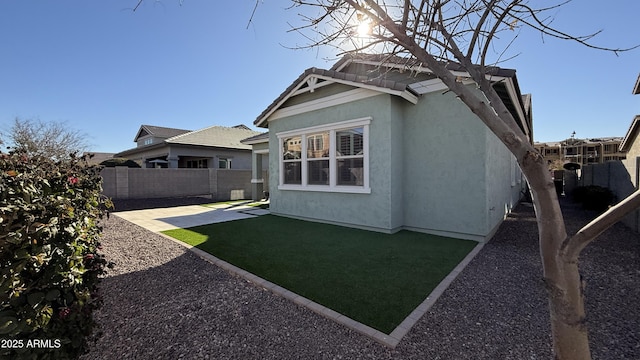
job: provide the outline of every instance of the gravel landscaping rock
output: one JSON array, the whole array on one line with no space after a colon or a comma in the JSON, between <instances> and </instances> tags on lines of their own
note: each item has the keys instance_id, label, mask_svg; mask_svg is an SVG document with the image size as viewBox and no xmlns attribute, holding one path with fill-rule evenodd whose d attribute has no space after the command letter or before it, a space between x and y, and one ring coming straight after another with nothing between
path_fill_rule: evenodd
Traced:
<instances>
[{"instance_id":1,"label":"gravel landscaping rock","mask_svg":"<svg viewBox=\"0 0 640 360\"><path fill-rule=\"evenodd\" d=\"M516 209L479 253L395 349L391 349L216 267L174 242L114 216L105 221L103 251L116 265L100 284L105 305L95 314L103 334L81 359L427 359L548 359L552 357L549 317L537 242L537 229L532 207L522 204ZM581 257L581 269L587 283L586 302L593 359L640 359L640 236L618 223L588 247ZM568 230L573 233L595 215L563 203ZM136 201L137 207L145 206L144 201Z\"/></svg>"}]
</instances>

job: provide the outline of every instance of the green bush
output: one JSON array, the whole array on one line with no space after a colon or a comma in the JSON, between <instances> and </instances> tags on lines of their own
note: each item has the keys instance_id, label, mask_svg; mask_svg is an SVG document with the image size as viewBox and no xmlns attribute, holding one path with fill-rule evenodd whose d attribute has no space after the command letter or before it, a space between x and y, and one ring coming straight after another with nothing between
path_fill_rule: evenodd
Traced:
<instances>
[{"instance_id":1,"label":"green bush","mask_svg":"<svg viewBox=\"0 0 640 360\"><path fill-rule=\"evenodd\" d=\"M111 158L113 159L108 159L101 162L100 165L107 167L125 166L131 168L140 168L141 166L134 161L129 159L123 158Z\"/></svg>"},{"instance_id":2,"label":"green bush","mask_svg":"<svg viewBox=\"0 0 640 360\"><path fill-rule=\"evenodd\" d=\"M73 359L83 353L94 326L92 313L101 303L97 293L98 278L109 264L98 251L102 229L98 223L112 203L101 196L100 166L88 166L85 158L71 157L60 162L41 157L29 157L18 153L0 154L0 339L3 343L0 356L12 358L45 359Z\"/></svg>"},{"instance_id":3,"label":"green bush","mask_svg":"<svg viewBox=\"0 0 640 360\"><path fill-rule=\"evenodd\" d=\"M572 196L574 201L582 204L584 209L602 212L608 209L608 207L614 203L615 199L615 195L607 188L590 184L589 186L584 186L578 187L573 191Z\"/></svg>"}]
</instances>

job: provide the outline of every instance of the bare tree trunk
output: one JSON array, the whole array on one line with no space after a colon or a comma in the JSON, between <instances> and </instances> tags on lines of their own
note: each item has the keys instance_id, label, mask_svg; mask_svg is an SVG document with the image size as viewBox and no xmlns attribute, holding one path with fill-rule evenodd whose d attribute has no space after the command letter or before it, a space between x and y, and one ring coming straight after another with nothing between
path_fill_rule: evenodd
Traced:
<instances>
[{"instance_id":1,"label":"bare tree trunk","mask_svg":"<svg viewBox=\"0 0 640 360\"><path fill-rule=\"evenodd\" d=\"M579 273L578 258L581 251L599 235L626 215L640 206L640 190L636 192L585 226L572 237L567 236L565 225L554 186L547 174L545 164L536 162L525 161L521 162L523 171L527 177L532 190L538 225L541 256L545 283L549 297L550 318L553 340L553 346L556 359L573 359L582 360L591 358L589 345L584 302L584 284Z\"/></svg>"},{"instance_id":2,"label":"bare tree trunk","mask_svg":"<svg viewBox=\"0 0 640 360\"><path fill-rule=\"evenodd\" d=\"M522 169L528 179L532 192L536 214L538 221L539 238L544 280L549 296L549 304L554 353L557 359L590 359L590 353L587 328L585 322L585 315L583 289L577 261L571 261L562 256L562 248L568 238L562 213L559 204L555 187L550 178L543 161L528 161L522 161Z\"/></svg>"}]
</instances>

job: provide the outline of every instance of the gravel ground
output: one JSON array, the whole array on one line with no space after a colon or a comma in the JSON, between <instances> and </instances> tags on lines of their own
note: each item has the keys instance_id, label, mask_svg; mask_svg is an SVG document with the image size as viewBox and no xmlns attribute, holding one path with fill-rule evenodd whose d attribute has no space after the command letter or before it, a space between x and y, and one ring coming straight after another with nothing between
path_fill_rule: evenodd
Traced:
<instances>
[{"instance_id":1,"label":"gravel ground","mask_svg":"<svg viewBox=\"0 0 640 360\"><path fill-rule=\"evenodd\" d=\"M537 231L532 208L523 204L505 221L496 234L395 349L391 349L228 273L205 261L173 242L114 216L106 221L103 251L116 266L100 284L105 304L96 315L103 335L81 359L422 359L550 359L552 355L546 295L541 279L541 268L537 242ZM640 236L618 223L588 247L581 257L582 273L587 283L586 301L593 359L640 359ZM568 204L563 204L568 230L573 233L593 216Z\"/></svg>"}]
</instances>

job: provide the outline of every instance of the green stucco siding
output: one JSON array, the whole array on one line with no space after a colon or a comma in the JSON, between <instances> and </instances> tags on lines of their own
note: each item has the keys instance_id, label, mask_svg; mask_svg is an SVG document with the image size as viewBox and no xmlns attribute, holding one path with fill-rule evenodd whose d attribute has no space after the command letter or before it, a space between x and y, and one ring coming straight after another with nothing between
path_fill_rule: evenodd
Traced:
<instances>
[{"instance_id":1,"label":"green stucco siding","mask_svg":"<svg viewBox=\"0 0 640 360\"><path fill-rule=\"evenodd\" d=\"M485 177L487 180L487 232L491 234L518 202L525 185L522 174L514 157L504 144L492 132L487 131L485 137L488 161L486 162L485 173Z\"/></svg>"},{"instance_id":2,"label":"green stucco siding","mask_svg":"<svg viewBox=\"0 0 640 360\"><path fill-rule=\"evenodd\" d=\"M514 163L508 150L470 110L453 93L435 93L422 95L416 105L396 96L384 94L270 121L269 165L271 201L270 210L274 214L359 227L388 232L393 232L404 228L444 235L482 241L487 239L517 201L523 184L519 171L513 172ZM280 156L277 133L357 119L371 117L369 132L369 177L371 193L367 194L337 193L278 189Z\"/></svg>"},{"instance_id":3,"label":"green stucco siding","mask_svg":"<svg viewBox=\"0 0 640 360\"><path fill-rule=\"evenodd\" d=\"M275 120L269 123L270 137L270 182L271 201L270 211L275 214L284 215L386 231L398 226L397 221L392 221L392 210L391 183L393 171L390 167L392 153L389 148L392 142L390 132L393 108L390 95L383 94L349 103ZM280 158L277 134L286 131L362 118L371 117L369 145L370 194L337 193L290 190L279 190L279 164Z\"/></svg>"},{"instance_id":4,"label":"green stucco siding","mask_svg":"<svg viewBox=\"0 0 640 360\"><path fill-rule=\"evenodd\" d=\"M416 106L406 108L404 132L404 210L405 226L418 230L456 234L465 237L483 236L487 232L486 217L486 182L484 169L486 165L485 153L486 149L485 133L488 129L451 93L443 94L438 92L424 95Z\"/></svg>"}]
</instances>

